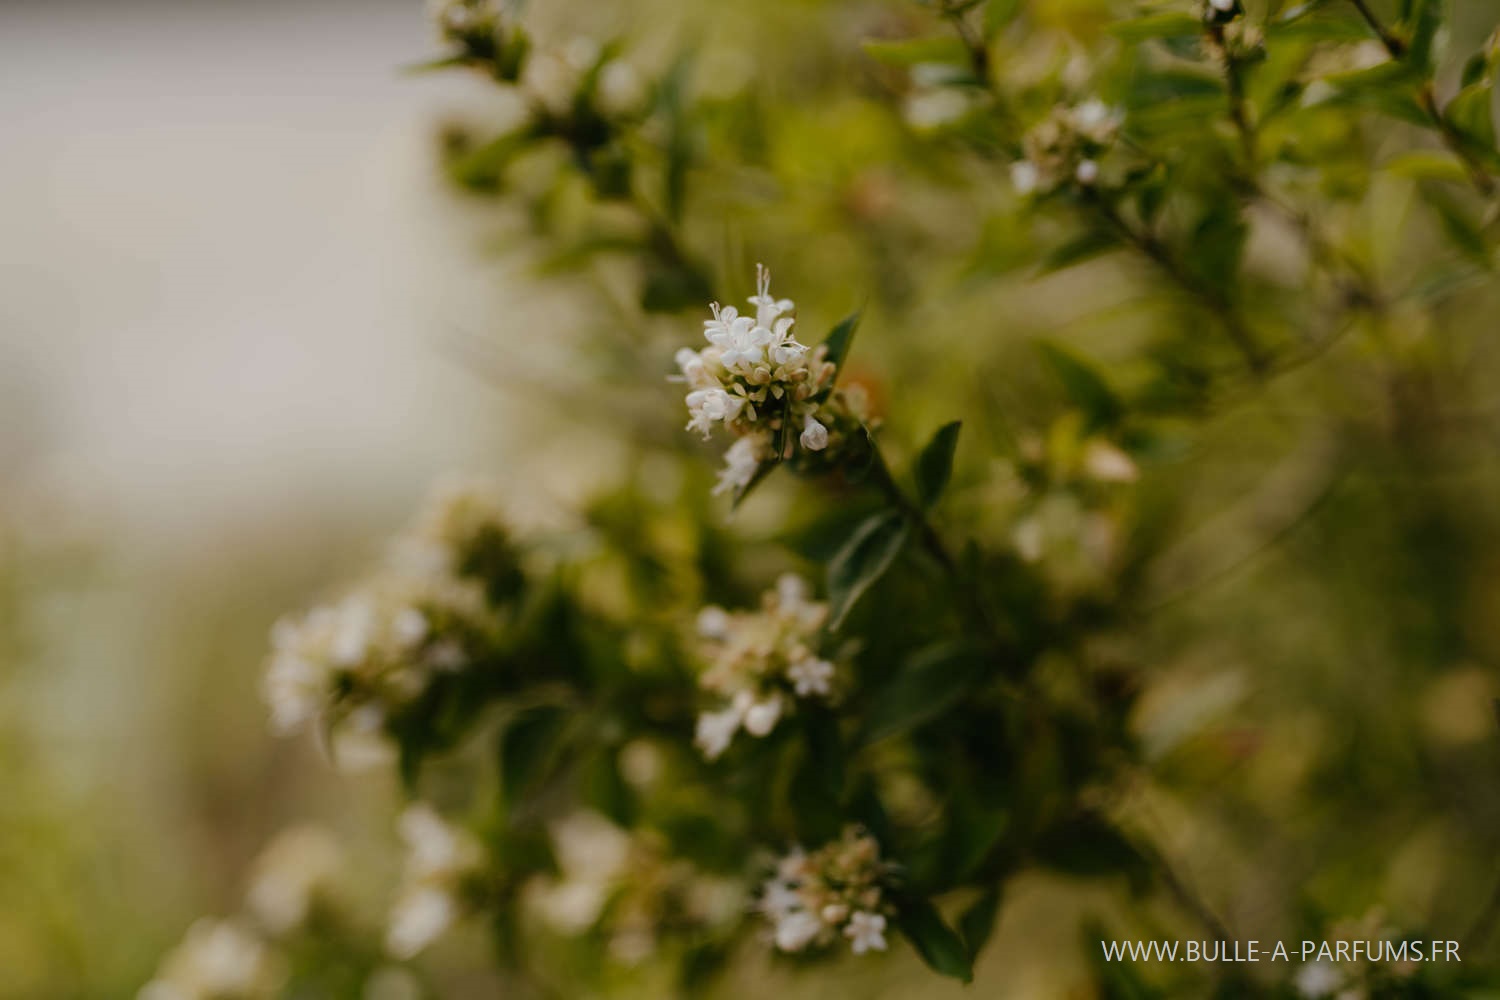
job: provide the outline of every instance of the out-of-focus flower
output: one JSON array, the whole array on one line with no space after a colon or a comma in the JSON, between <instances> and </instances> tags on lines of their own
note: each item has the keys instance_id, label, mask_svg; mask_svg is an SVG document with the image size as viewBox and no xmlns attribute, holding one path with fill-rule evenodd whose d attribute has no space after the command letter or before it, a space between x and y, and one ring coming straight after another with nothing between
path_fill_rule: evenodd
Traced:
<instances>
[{"instance_id":1,"label":"out-of-focus flower","mask_svg":"<svg viewBox=\"0 0 1500 1000\"><path fill-rule=\"evenodd\" d=\"M168 955L156 977L139 992L137 1000L260 1000L274 995L281 979L276 961L261 939L237 921L204 919L193 924L178 947Z\"/></svg>"},{"instance_id":2,"label":"out-of-focus flower","mask_svg":"<svg viewBox=\"0 0 1500 1000\"><path fill-rule=\"evenodd\" d=\"M771 925L772 938L777 949L790 953L828 945L841 936L847 939L854 954L886 950L885 932L890 907L883 891L892 870L880 860L879 846L872 836L852 827L841 838L809 854L797 848L778 862L775 874L763 885L758 908Z\"/></svg>"},{"instance_id":3,"label":"out-of-focus flower","mask_svg":"<svg viewBox=\"0 0 1500 1000\"><path fill-rule=\"evenodd\" d=\"M481 869L484 857L481 845L467 832L447 822L429 805L419 802L407 807L399 819L398 830L407 848L407 860L402 883L387 926L386 949L395 958L408 959L418 954L444 933L463 914L466 904L464 894L465 883Z\"/></svg>"},{"instance_id":4,"label":"out-of-focus flower","mask_svg":"<svg viewBox=\"0 0 1500 1000\"><path fill-rule=\"evenodd\" d=\"M256 861L246 899L248 908L269 932L279 935L287 934L302 925L321 896L327 892L340 867L341 853L337 842L331 833L320 827L307 825L290 828L277 835Z\"/></svg>"},{"instance_id":5,"label":"out-of-focus flower","mask_svg":"<svg viewBox=\"0 0 1500 1000\"><path fill-rule=\"evenodd\" d=\"M1344 983L1344 976L1333 963L1325 961L1317 961L1302 966L1294 978L1294 986L1303 997L1316 998L1331 996L1336 993Z\"/></svg>"},{"instance_id":6,"label":"out-of-focus flower","mask_svg":"<svg viewBox=\"0 0 1500 1000\"><path fill-rule=\"evenodd\" d=\"M717 607L706 608L698 615L698 627L707 666L698 681L701 689L720 698L720 707L703 712L698 719L695 742L709 760L722 755L740 729L759 738L771 733L781 718L793 710L798 699L833 699L836 664L816 653L828 605L809 600L807 584L794 574L782 575L774 589L763 596L760 610L731 613Z\"/></svg>"},{"instance_id":7,"label":"out-of-focus flower","mask_svg":"<svg viewBox=\"0 0 1500 1000\"><path fill-rule=\"evenodd\" d=\"M1073 106L1060 105L1045 119L1028 132L1022 141L1025 158L1011 167L1011 181L1019 194L1046 194L1071 183L1090 188L1102 182L1103 176L1102 160L1114 147L1121 124L1120 112L1095 98Z\"/></svg>"},{"instance_id":8,"label":"out-of-focus flower","mask_svg":"<svg viewBox=\"0 0 1500 1000\"><path fill-rule=\"evenodd\" d=\"M443 490L390 551L382 568L339 600L278 622L271 632L272 650L262 688L274 729L284 734L321 722L330 733L340 766L359 760L385 760L383 727L392 714L422 694L439 675L465 670L493 647L501 626L502 605L520 587L520 567L494 499L482 490L467 488Z\"/></svg>"}]
</instances>

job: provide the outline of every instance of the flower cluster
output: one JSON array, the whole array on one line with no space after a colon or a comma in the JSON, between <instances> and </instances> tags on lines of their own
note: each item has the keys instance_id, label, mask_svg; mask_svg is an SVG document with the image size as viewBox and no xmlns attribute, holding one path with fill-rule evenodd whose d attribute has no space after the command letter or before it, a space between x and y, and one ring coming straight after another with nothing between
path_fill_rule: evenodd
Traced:
<instances>
[{"instance_id":1,"label":"flower cluster","mask_svg":"<svg viewBox=\"0 0 1500 1000\"><path fill-rule=\"evenodd\" d=\"M464 61L489 66L498 78L505 81L514 81L519 75L529 48L529 40L515 25L498 0L430 0L429 9L441 42L458 50Z\"/></svg>"},{"instance_id":2,"label":"flower cluster","mask_svg":"<svg viewBox=\"0 0 1500 1000\"><path fill-rule=\"evenodd\" d=\"M890 906L883 891L891 876L891 867L880 860L879 846L873 837L856 828L848 828L841 838L809 854L798 848L778 862L774 876L764 886L758 908L771 924L775 946L783 952L800 952L810 947L826 946L841 936L848 939L853 954L886 950L885 933Z\"/></svg>"},{"instance_id":3,"label":"flower cluster","mask_svg":"<svg viewBox=\"0 0 1500 1000\"><path fill-rule=\"evenodd\" d=\"M1011 178L1014 186L1020 194L1046 194L1071 184L1087 188L1098 184L1101 174L1100 160L1116 142L1121 122L1120 113L1096 98L1074 106L1059 106L1044 120L1027 133L1023 141L1024 159L1011 166Z\"/></svg>"},{"instance_id":4,"label":"flower cluster","mask_svg":"<svg viewBox=\"0 0 1500 1000\"><path fill-rule=\"evenodd\" d=\"M765 594L758 611L731 613L713 605L700 611L697 624L708 666L699 679L700 688L722 700L722 708L700 714L694 741L708 759L720 757L741 727L753 737L767 736L798 699L830 699L834 696L835 664L817 654L820 632L828 616L827 604L809 601L807 583L791 573L780 577L774 590Z\"/></svg>"},{"instance_id":5,"label":"flower cluster","mask_svg":"<svg viewBox=\"0 0 1500 1000\"><path fill-rule=\"evenodd\" d=\"M430 805L419 802L408 806L399 819L399 833L407 848L407 858L401 886L391 912L386 934L386 949L396 959L409 959L418 954L444 933L465 910L469 883L482 867L484 855L481 845L471 834L446 822Z\"/></svg>"},{"instance_id":6,"label":"flower cluster","mask_svg":"<svg viewBox=\"0 0 1500 1000\"><path fill-rule=\"evenodd\" d=\"M714 493L742 490L750 483L763 462L794 457L793 436L803 455L838 450L838 446L855 432L864 418L862 402L857 395L833 390L836 368L823 345L811 348L797 341L793 333L795 304L789 299L775 299L770 293L770 271L757 264L757 294L748 300L756 314L742 316L735 307L711 304L712 318L703 323L709 346L700 350L680 349L675 359L688 390L686 401L690 419L686 427L708 438L715 427L723 425L737 439L725 454L726 464Z\"/></svg>"},{"instance_id":7,"label":"flower cluster","mask_svg":"<svg viewBox=\"0 0 1500 1000\"><path fill-rule=\"evenodd\" d=\"M138 1000L266 1000L275 995L283 977L277 961L265 944L254 932L237 920L202 919L193 924L178 947L167 956L156 976L139 991Z\"/></svg>"},{"instance_id":8,"label":"flower cluster","mask_svg":"<svg viewBox=\"0 0 1500 1000\"><path fill-rule=\"evenodd\" d=\"M730 925L744 912L744 890L736 881L708 876L689 861L669 857L666 844L651 831L628 832L596 813L583 809L553 823L549 829L559 873L536 876L527 886L527 901L550 928L564 936L577 936L593 931L607 938L609 957L625 965L637 965L660 951L664 934L675 932L693 934Z\"/></svg>"},{"instance_id":9,"label":"flower cluster","mask_svg":"<svg viewBox=\"0 0 1500 1000\"><path fill-rule=\"evenodd\" d=\"M272 650L263 685L274 729L287 734L315 722L348 724L345 733L377 735L394 712L419 697L436 676L467 670L493 647L499 625L494 601L513 585L514 557L493 506L471 490L443 495L398 545L378 572L339 601L279 621L272 630Z\"/></svg>"}]
</instances>

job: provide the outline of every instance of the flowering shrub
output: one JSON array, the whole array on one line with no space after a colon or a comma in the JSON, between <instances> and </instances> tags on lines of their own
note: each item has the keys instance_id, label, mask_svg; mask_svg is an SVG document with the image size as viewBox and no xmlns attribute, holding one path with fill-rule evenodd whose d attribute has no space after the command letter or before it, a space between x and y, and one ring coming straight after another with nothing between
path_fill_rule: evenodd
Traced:
<instances>
[{"instance_id":1,"label":"flowering shrub","mask_svg":"<svg viewBox=\"0 0 1500 1000\"><path fill-rule=\"evenodd\" d=\"M1175 610L1333 503L1403 518L1342 481L1359 448L1382 442L1373 463L1429 460L1428 443L1472 455L1423 404L1448 357L1439 334L1460 295L1493 305L1496 148L1490 103L1500 46L1445 30L1441 3L1404 0L1390 21L1363 0L1048 4L995 0L790 6L816 60L750 67L632 64L622 46L536 39L510 4L454 0L436 6L443 66L475 70L522 97L508 129L446 128L444 162L462 187L527 207L528 238L552 279L609 317L610 336L581 342L560 394L570 415L675 380L651 408L607 405L597 421L630 458L666 458L680 482L642 471L581 507L572 541L518 538L495 501L449 493L347 597L275 627L265 689L275 729L320 732L335 764L395 762L411 801L399 823L410 854L377 954L356 951L348 975L389 977L462 926L486 928L502 975L519 990L579 995L620 983L696 996L751 947L813 961L910 949L935 972L968 982L995 928L1005 886L1036 871L1130 890L1139 922L1229 941L1236 885L1197 886L1149 816L1152 802L1183 809L1174 788L1218 801L1172 749L1217 762L1254 756L1256 740L1192 743L1242 696L1240 674L1161 679L1154 659L1221 623ZM325 866L320 851L287 849L306 873L253 897L263 931L195 928L148 996L250 995L319 977L288 938ZM1098 996L1321 994L1359 978L1320 970L1135 969L1103 963L1089 973ZM1227 462L1195 478L1186 456L1223 454L1237 406L1276 414L1246 445L1266 482ZM1464 971L1433 966L1365 977L1400 995L1440 995ZM1058 290L1043 318L1012 310L1020 272ZM747 312L719 302L749 287L752 245L805 307L772 295L769 269L757 265ZM773 52L754 17L728 15L737 51ZM1323 901L1294 891L1281 915L1312 935ZM1346 402L1308 417L1300 387L1324 378ZM770 530L728 520L769 492ZM1228 545L1195 545L1195 533L1226 509ZM1451 542L1463 529L1436 515L1405 525ZM332 950L355 936L343 917L312 931ZM713 485L697 441L729 440ZM1467 626L1424 620L1457 651ZM1455 79L1441 70L1443 40L1465 56ZM796 98L772 86L774 69L788 73ZM873 344L852 349L864 313Z\"/></svg>"}]
</instances>

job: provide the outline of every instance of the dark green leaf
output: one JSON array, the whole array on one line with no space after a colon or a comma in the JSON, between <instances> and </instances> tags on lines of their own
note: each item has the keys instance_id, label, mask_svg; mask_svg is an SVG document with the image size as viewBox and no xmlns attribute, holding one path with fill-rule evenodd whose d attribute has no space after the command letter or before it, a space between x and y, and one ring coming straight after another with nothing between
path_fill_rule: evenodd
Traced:
<instances>
[{"instance_id":1,"label":"dark green leaf","mask_svg":"<svg viewBox=\"0 0 1500 1000\"><path fill-rule=\"evenodd\" d=\"M825 359L835 365L841 370L850 348L862 314L857 310L837 324L822 343L827 350Z\"/></svg>"},{"instance_id":2,"label":"dark green leaf","mask_svg":"<svg viewBox=\"0 0 1500 1000\"><path fill-rule=\"evenodd\" d=\"M1107 820L1095 813L1081 813L1061 822L1038 838L1037 859L1043 865L1068 874L1086 876L1123 874L1137 880L1147 868L1147 862L1131 843Z\"/></svg>"},{"instance_id":3,"label":"dark green leaf","mask_svg":"<svg viewBox=\"0 0 1500 1000\"><path fill-rule=\"evenodd\" d=\"M918 457L915 470L919 500L924 507L930 507L936 503L945 489L951 477L955 451L961 426L961 421L954 421L943 426L937 431Z\"/></svg>"},{"instance_id":4,"label":"dark green leaf","mask_svg":"<svg viewBox=\"0 0 1500 1000\"><path fill-rule=\"evenodd\" d=\"M897 927L910 942L928 966L938 973L957 979L965 983L972 981L972 964L965 943L954 930L947 925L935 907L929 901L913 899L901 903L896 919Z\"/></svg>"},{"instance_id":5,"label":"dark green leaf","mask_svg":"<svg viewBox=\"0 0 1500 1000\"><path fill-rule=\"evenodd\" d=\"M1094 258L1118 248L1120 244L1119 238L1113 233L1103 229L1091 229L1048 253L1039 264L1038 275L1044 275L1053 273Z\"/></svg>"},{"instance_id":6,"label":"dark green leaf","mask_svg":"<svg viewBox=\"0 0 1500 1000\"><path fill-rule=\"evenodd\" d=\"M1435 211L1450 241L1470 260L1486 268L1492 267L1492 252L1484 234L1483 226L1460 202L1440 186L1425 183L1421 188L1422 197Z\"/></svg>"},{"instance_id":7,"label":"dark green leaf","mask_svg":"<svg viewBox=\"0 0 1500 1000\"><path fill-rule=\"evenodd\" d=\"M829 564L827 574L831 612L829 628L836 630L861 596L888 569L904 544L909 533L909 523L901 511L889 510L875 514L860 524L843 547Z\"/></svg>"},{"instance_id":8,"label":"dark green leaf","mask_svg":"<svg viewBox=\"0 0 1500 1000\"><path fill-rule=\"evenodd\" d=\"M948 640L918 651L908 660L876 696L863 735L864 742L869 743L905 732L939 716L957 703L991 674L990 665L979 647L962 640Z\"/></svg>"},{"instance_id":9,"label":"dark green leaf","mask_svg":"<svg viewBox=\"0 0 1500 1000\"><path fill-rule=\"evenodd\" d=\"M711 284L701 269L687 262L651 259L647 263L641 297L642 307L649 312L674 312L689 308L699 308L713 297Z\"/></svg>"},{"instance_id":10,"label":"dark green leaf","mask_svg":"<svg viewBox=\"0 0 1500 1000\"><path fill-rule=\"evenodd\" d=\"M959 930L964 942L967 954L971 962L976 959L992 935L998 914L1001 898L1001 890L998 885L987 890L961 914L959 921Z\"/></svg>"},{"instance_id":11,"label":"dark green leaf","mask_svg":"<svg viewBox=\"0 0 1500 1000\"><path fill-rule=\"evenodd\" d=\"M1119 399L1093 367L1058 345L1044 340L1038 340L1036 345L1072 402L1088 416L1091 425L1097 427L1115 423L1123 414L1124 409Z\"/></svg>"},{"instance_id":12,"label":"dark green leaf","mask_svg":"<svg viewBox=\"0 0 1500 1000\"><path fill-rule=\"evenodd\" d=\"M507 803L512 807L524 799L550 768L560 752L563 734L569 717L566 710L553 706L539 706L523 712L505 727L500 741L500 758L502 786Z\"/></svg>"},{"instance_id":13,"label":"dark green leaf","mask_svg":"<svg viewBox=\"0 0 1500 1000\"><path fill-rule=\"evenodd\" d=\"M1492 108L1492 85L1488 79L1482 79L1460 91L1446 107L1444 115L1463 136L1465 140L1479 151L1493 155L1496 147L1496 136Z\"/></svg>"}]
</instances>

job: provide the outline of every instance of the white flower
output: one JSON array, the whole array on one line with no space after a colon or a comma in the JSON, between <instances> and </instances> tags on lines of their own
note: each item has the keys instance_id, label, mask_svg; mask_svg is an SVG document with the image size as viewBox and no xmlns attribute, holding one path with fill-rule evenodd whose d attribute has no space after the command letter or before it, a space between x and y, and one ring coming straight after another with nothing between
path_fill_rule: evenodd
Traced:
<instances>
[{"instance_id":1,"label":"white flower","mask_svg":"<svg viewBox=\"0 0 1500 1000\"><path fill-rule=\"evenodd\" d=\"M340 865L341 853L337 842L327 830L314 826L297 826L280 833L257 859L246 899L248 908L268 930L275 934L286 934L304 924L315 899L328 888Z\"/></svg>"},{"instance_id":2,"label":"white flower","mask_svg":"<svg viewBox=\"0 0 1500 1000\"><path fill-rule=\"evenodd\" d=\"M338 605L336 612L338 618L331 648L331 659L334 664L340 666L352 666L363 660L371 642L376 622L376 613L372 601L360 595L351 595Z\"/></svg>"},{"instance_id":3,"label":"white flower","mask_svg":"<svg viewBox=\"0 0 1500 1000\"><path fill-rule=\"evenodd\" d=\"M772 694L768 699L754 703L745 713L743 724L746 731L752 736L763 737L771 732L780 718L783 710L783 701L780 694Z\"/></svg>"},{"instance_id":4,"label":"white flower","mask_svg":"<svg viewBox=\"0 0 1500 1000\"><path fill-rule=\"evenodd\" d=\"M1099 128L1109 122L1111 118L1111 112L1108 106L1101 100L1097 98L1092 98L1074 108L1073 115L1075 125L1082 131L1086 131Z\"/></svg>"},{"instance_id":5,"label":"white flower","mask_svg":"<svg viewBox=\"0 0 1500 1000\"><path fill-rule=\"evenodd\" d=\"M330 680L329 673L323 663L291 652L283 652L273 656L266 673L263 685L263 696L270 709L272 727L277 733L286 734L298 729L316 716L326 702Z\"/></svg>"},{"instance_id":6,"label":"white flower","mask_svg":"<svg viewBox=\"0 0 1500 1000\"><path fill-rule=\"evenodd\" d=\"M721 388L696 389L688 394L687 403L691 417L686 429L701 431L705 438L709 437L715 424L732 420L738 415L745 403L744 397L732 395Z\"/></svg>"},{"instance_id":7,"label":"white flower","mask_svg":"<svg viewBox=\"0 0 1500 1000\"><path fill-rule=\"evenodd\" d=\"M785 952L797 952L802 950L822 932L824 926L820 920L812 914L804 911L795 911L782 916L776 924L774 932L776 947Z\"/></svg>"},{"instance_id":8,"label":"white flower","mask_svg":"<svg viewBox=\"0 0 1500 1000\"><path fill-rule=\"evenodd\" d=\"M1098 439L1088 442L1083 457L1083 467L1090 477L1101 482L1129 483L1138 479L1138 470L1133 460L1124 452L1110 443Z\"/></svg>"},{"instance_id":9,"label":"white flower","mask_svg":"<svg viewBox=\"0 0 1500 1000\"><path fill-rule=\"evenodd\" d=\"M416 646L427 636L428 624L426 617L414 607L406 607L398 611L392 621L392 632L398 644L407 648Z\"/></svg>"},{"instance_id":10,"label":"white flower","mask_svg":"<svg viewBox=\"0 0 1500 1000\"><path fill-rule=\"evenodd\" d=\"M1332 962L1320 960L1303 966L1294 978L1294 985L1304 997L1315 998L1333 995L1344 982L1344 976Z\"/></svg>"},{"instance_id":11,"label":"white flower","mask_svg":"<svg viewBox=\"0 0 1500 1000\"><path fill-rule=\"evenodd\" d=\"M455 921L457 914L456 904L450 892L437 886L419 886L403 894L393 908L387 930L385 942L387 953L402 960L413 958L441 936Z\"/></svg>"},{"instance_id":12,"label":"white flower","mask_svg":"<svg viewBox=\"0 0 1500 1000\"><path fill-rule=\"evenodd\" d=\"M831 681L835 672L835 666L827 660L810 656L791 665L787 671L787 676L793 683L795 692L798 697L827 696L831 693Z\"/></svg>"},{"instance_id":13,"label":"white flower","mask_svg":"<svg viewBox=\"0 0 1500 1000\"><path fill-rule=\"evenodd\" d=\"M725 752L740 726L743 716L743 711L731 706L720 711L702 713L697 720L694 741L707 759L715 760Z\"/></svg>"},{"instance_id":14,"label":"white flower","mask_svg":"<svg viewBox=\"0 0 1500 1000\"><path fill-rule=\"evenodd\" d=\"M811 412L804 415L804 428L800 436L801 445L811 451L820 451L827 447L829 439L827 428L814 417Z\"/></svg>"},{"instance_id":15,"label":"white flower","mask_svg":"<svg viewBox=\"0 0 1500 1000\"><path fill-rule=\"evenodd\" d=\"M1012 164L1010 168L1010 175L1011 183L1019 195L1029 195L1036 191L1039 186L1041 178L1040 172L1035 164L1027 160L1022 160Z\"/></svg>"},{"instance_id":16,"label":"white flower","mask_svg":"<svg viewBox=\"0 0 1500 1000\"><path fill-rule=\"evenodd\" d=\"M743 489L753 480L762 460L762 441L754 436L746 436L738 439L725 453L725 467L719 471L717 483L712 492L716 495Z\"/></svg>"},{"instance_id":17,"label":"white flower","mask_svg":"<svg viewBox=\"0 0 1500 1000\"><path fill-rule=\"evenodd\" d=\"M271 957L262 941L236 921L203 919L192 925L181 943L167 958L157 976L140 991L137 1000L245 1000L270 996L273 992L275 976Z\"/></svg>"},{"instance_id":18,"label":"white flower","mask_svg":"<svg viewBox=\"0 0 1500 1000\"><path fill-rule=\"evenodd\" d=\"M859 955L871 950L885 951L887 946L884 934L886 919L883 915L861 911L852 914L844 930L844 935L850 939L852 953Z\"/></svg>"},{"instance_id":19,"label":"white flower","mask_svg":"<svg viewBox=\"0 0 1500 1000\"><path fill-rule=\"evenodd\" d=\"M773 880L767 884L760 899L759 910L774 921L779 920L802 906L801 895L785 881Z\"/></svg>"},{"instance_id":20,"label":"white flower","mask_svg":"<svg viewBox=\"0 0 1500 1000\"><path fill-rule=\"evenodd\" d=\"M1215 10L1221 13L1229 13L1233 11L1236 0L1209 0L1209 5Z\"/></svg>"},{"instance_id":21,"label":"white flower","mask_svg":"<svg viewBox=\"0 0 1500 1000\"><path fill-rule=\"evenodd\" d=\"M398 830L407 847L407 858L402 883L387 926L386 949L392 956L404 959L412 958L445 932L460 916L460 903L457 895L463 883L482 863L483 851L479 843L466 831L451 825L426 803L418 802L406 807L398 821Z\"/></svg>"},{"instance_id":22,"label":"white flower","mask_svg":"<svg viewBox=\"0 0 1500 1000\"><path fill-rule=\"evenodd\" d=\"M1085 159L1080 162L1075 171L1075 179L1084 186L1090 186L1097 182L1099 175L1099 166L1097 162L1091 159Z\"/></svg>"},{"instance_id":23,"label":"white flower","mask_svg":"<svg viewBox=\"0 0 1500 1000\"><path fill-rule=\"evenodd\" d=\"M468 870L477 865L481 853L477 844L469 834L449 824L429 804L418 802L406 807L398 821L398 830L408 849L407 870L409 875L418 879L442 878Z\"/></svg>"},{"instance_id":24,"label":"white flower","mask_svg":"<svg viewBox=\"0 0 1500 1000\"><path fill-rule=\"evenodd\" d=\"M731 622L730 616L722 607L714 606L706 606L699 613L696 620L696 630L699 635L705 638L716 639L724 639L728 635Z\"/></svg>"}]
</instances>

